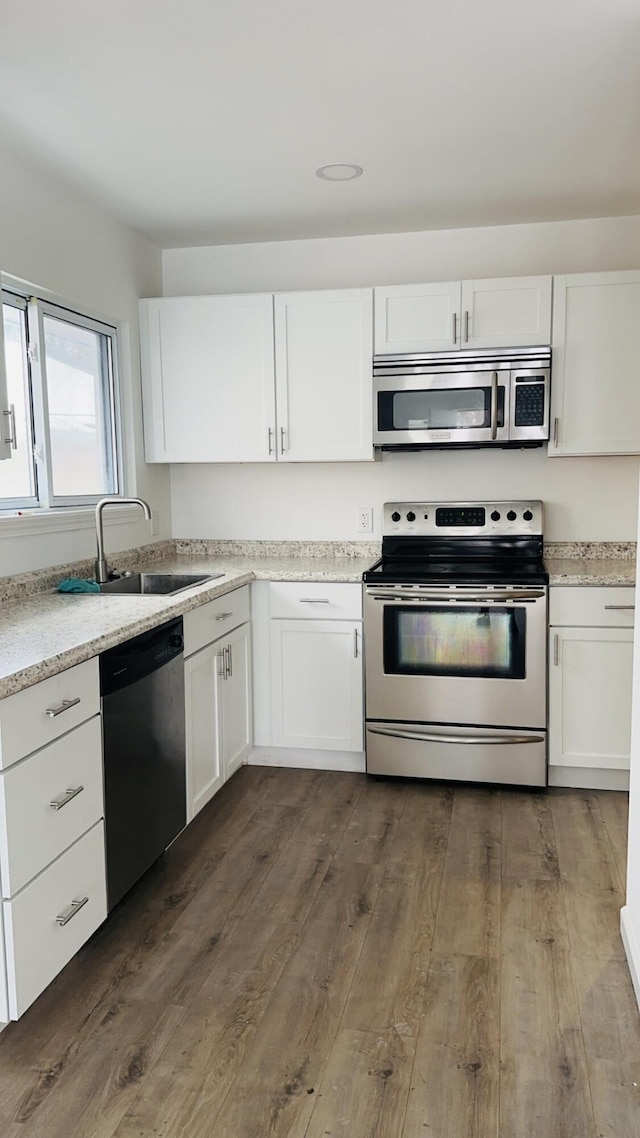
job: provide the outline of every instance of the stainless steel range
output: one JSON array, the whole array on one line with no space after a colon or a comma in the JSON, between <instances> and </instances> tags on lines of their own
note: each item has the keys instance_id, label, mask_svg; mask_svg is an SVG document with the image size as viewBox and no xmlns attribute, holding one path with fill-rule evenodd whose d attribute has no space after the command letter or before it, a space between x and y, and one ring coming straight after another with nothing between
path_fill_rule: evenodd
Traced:
<instances>
[{"instance_id":1,"label":"stainless steel range","mask_svg":"<svg viewBox=\"0 0 640 1138\"><path fill-rule=\"evenodd\" d=\"M369 773L540 786L547 783L546 670L548 576L543 565L542 502L535 501L485 503L387 503L384 507L382 558L364 574L367 769Z\"/></svg>"}]
</instances>

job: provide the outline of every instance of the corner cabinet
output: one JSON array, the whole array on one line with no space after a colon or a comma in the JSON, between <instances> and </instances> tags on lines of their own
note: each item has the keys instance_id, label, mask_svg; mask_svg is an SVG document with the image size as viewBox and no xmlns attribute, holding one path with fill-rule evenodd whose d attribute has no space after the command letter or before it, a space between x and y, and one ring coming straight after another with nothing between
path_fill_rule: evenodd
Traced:
<instances>
[{"instance_id":1,"label":"corner cabinet","mask_svg":"<svg viewBox=\"0 0 640 1138\"><path fill-rule=\"evenodd\" d=\"M554 278L553 346L553 371L551 393L551 435L549 456L633 454L640 453L640 384L638 380L638 350L636 342L640 325L640 270L558 276Z\"/></svg>"},{"instance_id":2,"label":"corner cabinet","mask_svg":"<svg viewBox=\"0 0 640 1138\"><path fill-rule=\"evenodd\" d=\"M184 614L187 771L187 808L189 822L248 757L252 742L251 719L251 655L249 587L244 586Z\"/></svg>"},{"instance_id":3,"label":"corner cabinet","mask_svg":"<svg viewBox=\"0 0 640 1138\"><path fill-rule=\"evenodd\" d=\"M629 789L633 638L635 591L632 587L551 586L550 590L549 701L549 785L607 789Z\"/></svg>"},{"instance_id":4,"label":"corner cabinet","mask_svg":"<svg viewBox=\"0 0 640 1138\"><path fill-rule=\"evenodd\" d=\"M486 279L375 288L375 354L432 352L465 349L549 344L551 337L551 313L552 279L550 276Z\"/></svg>"},{"instance_id":5,"label":"corner cabinet","mask_svg":"<svg viewBox=\"0 0 640 1138\"><path fill-rule=\"evenodd\" d=\"M139 302L145 433L145 455L148 462L204 462L343 461L373 459L371 420L371 378L373 290L350 289L296 293L149 299Z\"/></svg>"}]
</instances>

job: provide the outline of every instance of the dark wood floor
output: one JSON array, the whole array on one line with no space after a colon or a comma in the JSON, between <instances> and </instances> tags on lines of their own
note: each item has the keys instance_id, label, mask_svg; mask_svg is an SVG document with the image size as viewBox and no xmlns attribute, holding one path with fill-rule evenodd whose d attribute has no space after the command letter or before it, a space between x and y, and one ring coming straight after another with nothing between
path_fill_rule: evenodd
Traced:
<instances>
[{"instance_id":1,"label":"dark wood floor","mask_svg":"<svg viewBox=\"0 0 640 1138\"><path fill-rule=\"evenodd\" d=\"M202 813L27 1014L0 1036L0 1135L5 1138L498 1138L637 1138L640 1133L640 1023L618 931L625 865L626 795L562 790L537 793L367 780L365 776L245 767Z\"/></svg>"}]
</instances>

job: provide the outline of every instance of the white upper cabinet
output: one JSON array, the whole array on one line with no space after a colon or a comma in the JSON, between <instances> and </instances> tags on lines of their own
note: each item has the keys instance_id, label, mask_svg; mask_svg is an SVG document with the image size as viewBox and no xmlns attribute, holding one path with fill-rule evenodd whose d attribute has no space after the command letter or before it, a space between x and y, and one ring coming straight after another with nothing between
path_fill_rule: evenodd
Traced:
<instances>
[{"instance_id":1,"label":"white upper cabinet","mask_svg":"<svg viewBox=\"0 0 640 1138\"><path fill-rule=\"evenodd\" d=\"M375 354L396 354L455 350L459 345L461 298L461 282L445 282L402 286L380 287L375 289Z\"/></svg>"},{"instance_id":2,"label":"white upper cabinet","mask_svg":"<svg viewBox=\"0 0 640 1138\"><path fill-rule=\"evenodd\" d=\"M535 276L375 288L375 354L451 351L462 349L520 346L549 344L551 337L551 312L552 280L551 276Z\"/></svg>"},{"instance_id":3,"label":"white upper cabinet","mask_svg":"<svg viewBox=\"0 0 640 1138\"><path fill-rule=\"evenodd\" d=\"M348 289L275 294L275 333L278 458L287 461L344 461L372 459L372 330L373 290Z\"/></svg>"},{"instance_id":4,"label":"white upper cabinet","mask_svg":"<svg viewBox=\"0 0 640 1138\"><path fill-rule=\"evenodd\" d=\"M242 462L275 460L273 301L271 294L161 298L140 301L141 345L145 423L145 454L148 462Z\"/></svg>"},{"instance_id":5,"label":"white upper cabinet","mask_svg":"<svg viewBox=\"0 0 640 1138\"><path fill-rule=\"evenodd\" d=\"M640 384L638 380L638 330L640 326L640 270L558 276L554 281L553 345L553 369L551 393L551 425L549 455L640 454Z\"/></svg>"}]
</instances>

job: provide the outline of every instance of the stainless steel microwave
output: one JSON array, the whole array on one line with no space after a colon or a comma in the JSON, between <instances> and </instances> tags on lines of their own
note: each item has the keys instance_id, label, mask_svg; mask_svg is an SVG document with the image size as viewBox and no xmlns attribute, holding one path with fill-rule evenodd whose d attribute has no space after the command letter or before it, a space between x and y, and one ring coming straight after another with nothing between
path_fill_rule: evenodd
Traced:
<instances>
[{"instance_id":1,"label":"stainless steel microwave","mask_svg":"<svg viewBox=\"0 0 640 1138\"><path fill-rule=\"evenodd\" d=\"M547 347L523 347L519 348L412 355L375 356L373 363L374 410L374 445L383 449L422 449L462 446L530 447L542 445L549 437L549 410L551 349Z\"/></svg>"}]
</instances>

